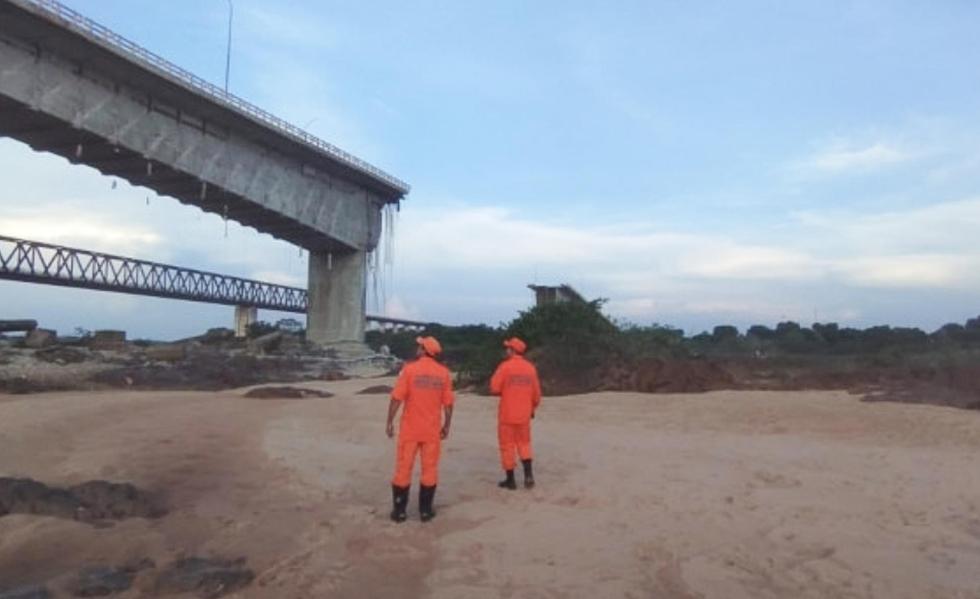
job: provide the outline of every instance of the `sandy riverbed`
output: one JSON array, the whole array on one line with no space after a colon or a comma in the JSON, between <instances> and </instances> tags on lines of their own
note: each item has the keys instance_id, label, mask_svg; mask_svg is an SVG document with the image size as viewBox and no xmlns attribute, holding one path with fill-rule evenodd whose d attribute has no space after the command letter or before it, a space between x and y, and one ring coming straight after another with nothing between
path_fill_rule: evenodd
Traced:
<instances>
[{"instance_id":1,"label":"sandy riverbed","mask_svg":"<svg viewBox=\"0 0 980 599\"><path fill-rule=\"evenodd\" d=\"M56 590L69 574L88 564L112 565L147 556L160 566L184 554L245 559L257 576L240 597L679 597L748 598L787 597L974 598L980 596L980 413L929 406L861 403L856 397L836 392L719 392L700 395L651 395L608 393L546 399L535 423L538 488L513 492L498 490L494 403L488 398L460 395L453 435L444 447L436 520L423 526L418 520L414 487L410 521L399 526L387 521L393 445L382 433L387 397L354 395L359 389L391 379L308 384L337 394L332 399L249 400L237 392L72 393L0 397L0 476L27 476L57 486L97 479L131 483L164 494L171 513L157 520L130 519L105 527L49 517L10 515L0 518L0 589L44 581ZM126 598L150 593L152 571L142 571Z\"/></svg>"}]
</instances>

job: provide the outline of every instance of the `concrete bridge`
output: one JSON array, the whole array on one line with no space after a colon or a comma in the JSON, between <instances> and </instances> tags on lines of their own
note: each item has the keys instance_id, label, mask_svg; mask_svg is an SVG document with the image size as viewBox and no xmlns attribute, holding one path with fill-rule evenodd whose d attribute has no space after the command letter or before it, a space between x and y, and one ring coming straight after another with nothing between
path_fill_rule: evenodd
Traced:
<instances>
[{"instance_id":1,"label":"concrete bridge","mask_svg":"<svg viewBox=\"0 0 980 599\"><path fill-rule=\"evenodd\" d=\"M383 210L399 203L410 190L406 183L199 78L53 0L0 0L0 134L22 141L38 151L50 152L230 219L309 249L308 338L321 343L362 342L365 328L367 254L375 249L381 236Z\"/></svg>"}]
</instances>

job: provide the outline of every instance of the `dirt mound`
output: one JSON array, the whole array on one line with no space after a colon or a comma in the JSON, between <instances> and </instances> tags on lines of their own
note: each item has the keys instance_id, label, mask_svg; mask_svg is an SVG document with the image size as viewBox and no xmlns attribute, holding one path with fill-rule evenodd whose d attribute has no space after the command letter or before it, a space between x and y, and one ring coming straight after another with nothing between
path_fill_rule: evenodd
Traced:
<instances>
[{"instance_id":1,"label":"dirt mound","mask_svg":"<svg viewBox=\"0 0 980 599\"><path fill-rule=\"evenodd\" d=\"M13 378L0 380L0 393L4 393L16 395L68 390L74 387L72 385L62 382L56 382L40 380L35 380L25 377L17 377Z\"/></svg>"},{"instance_id":2,"label":"dirt mound","mask_svg":"<svg viewBox=\"0 0 980 599\"><path fill-rule=\"evenodd\" d=\"M638 360L631 364L618 364L605 368L599 376L598 388L604 390L635 391L650 393L684 393L733 388L736 384L735 377L718 363L704 359L670 359L649 358Z\"/></svg>"},{"instance_id":3,"label":"dirt mound","mask_svg":"<svg viewBox=\"0 0 980 599\"><path fill-rule=\"evenodd\" d=\"M250 389L243 397L257 399L293 399L326 398L333 397L332 393L317 390L287 386L269 386Z\"/></svg>"},{"instance_id":4,"label":"dirt mound","mask_svg":"<svg viewBox=\"0 0 980 599\"><path fill-rule=\"evenodd\" d=\"M88 522L95 522L107 520L119 520L133 517L152 518L160 517L166 513L158 500L129 483L113 483L99 480L91 481L65 489L52 487L31 479L5 478L0 478L0 517L12 513L43 515Z\"/></svg>"},{"instance_id":5,"label":"dirt mound","mask_svg":"<svg viewBox=\"0 0 980 599\"><path fill-rule=\"evenodd\" d=\"M156 591L163 593L194 593L207 599L215 598L238 590L250 584L254 578L254 573L246 567L244 558L233 560L212 559L196 557L189 557L177 561L162 572L156 581Z\"/></svg>"},{"instance_id":6,"label":"dirt mound","mask_svg":"<svg viewBox=\"0 0 980 599\"><path fill-rule=\"evenodd\" d=\"M364 388L356 393L362 395L368 395L375 394L380 395L385 394L389 394L393 391L393 387L389 385L375 385Z\"/></svg>"},{"instance_id":7,"label":"dirt mound","mask_svg":"<svg viewBox=\"0 0 980 599\"><path fill-rule=\"evenodd\" d=\"M862 399L866 401L892 401L904 403L924 403L976 410L980 410L980 366L956 366L916 368L887 378L866 393Z\"/></svg>"},{"instance_id":8,"label":"dirt mound","mask_svg":"<svg viewBox=\"0 0 980 599\"><path fill-rule=\"evenodd\" d=\"M704 359L674 360L648 359L637 364L631 390L653 393L675 393L702 392L732 387L734 381L733 376L716 363Z\"/></svg>"}]
</instances>

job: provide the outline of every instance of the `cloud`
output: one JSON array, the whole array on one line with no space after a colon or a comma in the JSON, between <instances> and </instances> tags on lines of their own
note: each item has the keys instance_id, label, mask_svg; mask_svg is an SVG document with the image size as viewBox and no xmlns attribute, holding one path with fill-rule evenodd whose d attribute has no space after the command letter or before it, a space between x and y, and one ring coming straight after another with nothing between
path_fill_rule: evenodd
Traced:
<instances>
[{"instance_id":1,"label":"cloud","mask_svg":"<svg viewBox=\"0 0 980 599\"><path fill-rule=\"evenodd\" d=\"M291 49L295 55L297 47L312 51L337 48L347 37L342 29L335 24L306 11L287 12L287 7L278 4L273 11L256 4L247 4L240 13L236 11L233 38L248 45L277 46Z\"/></svg>"},{"instance_id":2,"label":"cloud","mask_svg":"<svg viewBox=\"0 0 980 599\"><path fill-rule=\"evenodd\" d=\"M927 176L929 181L934 184L941 184L955 181L962 177L967 177L976 176L980 171L980 153L975 153L963 155L962 153L949 161L934 168L928 172Z\"/></svg>"},{"instance_id":3,"label":"cloud","mask_svg":"<svg viewBox=\"0 0 980 599\"><path fill-rule=\"evenodd\" d=\"M10 236L60 245L80 247L91 250L119 254L135 254L146 253L147 248L159 245L162 241L161 235L140 225L132 226L93 216L68 213L61 211L58 219L45 216L6 217L0 214L0 232Z\"/></svg>"},{"instance_id":4,"label":"cloud","mask_svg":"<svg viewBox=\"0 0 980 599\"><path fill-rule=\"evenodd\" d=\"M486 306L505 289L518 289L531 280L546 283L572 282L590 297L610 297L609 311L626 318L663 320L666 315L714 315L726 319L751 318L765 322L793 318L809 318L815 306L821 306L822 317L856 318L861 312L832 298L879 290L980 290L980 250L973 241L976 230L980 230L980 200L961 200L906 210L863 215L845 212L799 214L789 222L781 240L754 237L751 242L721 234L663 231L633 223L615 225L561 224L528 220L502 208L462 205L406 212L397 226L395 270L400 281L440 281L440 294ZM404 297L427 297L408 283L397 288ZM474 288L484 292L486 299L472 297Z\"/></svg>"},{"instance_id":5,"label":"cloud","mask_svg":"<svg viewBox=\"0 0 980 599\"><path fill-rule=\"evenodd\" d=\"M913 287L931 287L948 288L969 287L977 283L977 272L980 267L980 258L954 255L911 254L898 256L873 256L859 257L839 264L835 269L843 274L846 280L854 284L867 286L908 288Z\"/></svg>"},{"instance_id":6,"label":"cloud","mask_svg":"<svg viewBox=\"0 0 980 599\"><path fill-rule=\"evenodd\" d=\"M860 254L868 254L949 253L968 255L980 252L975 243L975 234L980 228L980 198L967 198L959 200L940 202L913 207L903 210L893 210L869 214L864 214L847 211L799 212L793 215L793 219L804 228L813 231L812 238L822 240L833 239Z\"/></svg>"},{"instance_id":7,"label":"cloud","mask_svg":"<svg viewBox=\"0 0 980 599\"><path fill-rule=\"evenodd\" d=\"M292 287L297 287L305 289L307 284L306 277L297 276L296 274L277 271L260 270L252 273L251 278L268 283Z\"/></svg>"},{"instance_id":8,"label":"cloud","mask_svg":"<svg viewBox=\"0 0 980 599\"><path fill-rule=\"evenodd\" d=\"M703 244L709 246L708 250L693 251L690 257L684 256L680 257L681 271L688 275L709 278L723 278L747 280L778 279L789 280L813 277L819 264L811 257L801 252L777 247L755 246L748 246L721 240L706 240Z\"/></svg>"},{"instance_id":9,"label":"cloud","mask_svg":"<svg viewBox=\"0 0 980 599\"><path fill-rule=\"evenodd\" d=\"M803 170L831 174L851 172L866 172L893 166L907 161L913 158L912 154L893 145L883 142L877 142L870 145L856 147L849 144L836 144L832 147L821 151L803 161L800 165Z\"/></svg>"}]
</instances>

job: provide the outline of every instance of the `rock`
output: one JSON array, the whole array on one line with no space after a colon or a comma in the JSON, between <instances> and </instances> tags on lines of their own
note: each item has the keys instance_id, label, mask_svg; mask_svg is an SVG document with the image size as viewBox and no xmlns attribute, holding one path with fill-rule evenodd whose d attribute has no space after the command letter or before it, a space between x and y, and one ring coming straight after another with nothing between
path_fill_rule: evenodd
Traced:
<instances>
[{"instance_id":1,"label":"rock","mask_svg":"<svg viewBox=\"0 0 980 599\"><path fill-rule=\"evenodd\" d=\"M99 480L93 480L69 488L68 491L81 503L83 512L81 519L86 521L112 519L118 520L132 517L155 518L165 515L165 510L160 506L158 501L130 483L115 483Z\"/></svg>"},{"instance_id":2,"label":"rock","mask_svg":"<svg viewBox=\"0 0 980 599\"><path fill-rule=\"evenodd\" d=\"M366 395L373 394L389 394L393 391L393 387L389 385L373 385L375 386L370 386L357 392L357 394L362 394Z\"/></svg>"},{"instance_id":3,"label":"rock","mask_svg":"<svg viewBox=\"0 0 980 599\"><path fill-rule=\"evenodd\" d=\"M19 587L5 591L0 589L0 599L50 599L52 596L45 586L38 585L28 585Z\"/></svg>"},{"instance_id":4,"label":"rock","mask_svg":"<svg viewBox=\"0 0 980 599\"><path fill-rule=\"evenodd\" d=\"M93 350L110 350L117 351L125 349L126 345L126 335L125 331L107 330L99 330L94 332L90 345Z\"/></svg>"},{"instance_id":5,"label":"rock","mask_svg":"<svg viewBox=\"0 0 980 599\"><path fill-rule=\"evenodd\" d=\"M229 560L190 557L178 560L162 572L156 582L156 591L164 593L184 593L195 592L206 599L212 599L240 589L250 584L254 578L254 573L245 566L245 559Z\"/></svg>"},{"instance_id":6,"label":"rock","mask_svg":"<svg viewBox=\"0 0 980 599\"><path fill-rule=\"evenodd\" d=\"M284 386L269 386L267 387L260 387L252 389L245 394L245 397L256 399L304 399L316 397L321 398L328 398L333 396L332 393L316 390L296 387Z\"/></svg>"},{"instance_id":7,"label":"rock","mask_svg":"<svg viewBox=\"0 0 980 599\"><path fill-rule=\"evenodd\" d=\"M57 335L56 331L48 329L37 328L28 333L23 344L30 349L37 349L54 345L57 341Z\"/></svg>"},{"instance_id":8,"label":"rock","mask_svg":"<svg viewBox=\"0 0 980 599\"><path fill-rule=\"evenodd\" d=\"M282 331L275 331L250 340L248 343L249 349L256 351L273 351L278 348L282 341L284 335Z\"/></svg>"},{"instance_id":9,"label":"rock","mask_svg":"<svg viewBox=\"0 0 980 599\"><path fill-rule=\"evenodd\" d=\"M163 515L165 511L155 499L131 484L102 481L91 481L65 489L50 487L36 480L0 477L0 516L10 513L35 514L77 520L90 523L110 519L118 520L133 517L155 518Z\"/></svg>"},{"instance_id":10,"label":"rock","mask_svg":"<svg viewBox=\"0 0 980 599\"><path fill-rule=\"evenodd\" d=\"M83 362L92 357L90 353L84 350L80 349L62 346L53 346L34 351L34 356L39 360L50 363L65 364L70 364Z\"/></svg>"},{"instance_id":11,"label":"rock","mask_svg":"<svg viewBox=\"0 0 980 599\"><path fill-rule=\"evenodd\" d=\"M218 344L229 341L234 340L235 336L235 332L231 329L218 327L210 329L202 336L198 339L205 345Z\"/></svg>"},{"instance_id":12,"label":"rock","mask_svg":"<svg viewBox=\"0 0 980 599\"><path fill-rule=\"evenodd\" d=\"M341 370L335 369L327 369L321 374L320 379L326 381L340 381L349 379L350 377Z\"/></svg>"},{"instance_id":13,"label":"rock","mask_svg":"<svg viewBox=\"0 0 980 599\"><path fill-rule=\"evenodd\" d=\"M302 352L304 349L304 341L297 335L284 333L278 346L278 351L283 352Z\"/></svg>"},{"instance_id":14,"label":"rock","mask_svg":"<svg viewBox=\"0 0 980 599\"><path fill-rule=\"evenodd\" d=\"M144 353L147 359L164 362L179 362L184 360L187 355L187 345L180 343L173 343L169 344L164 344L152 345L145 348Z\"/></svg>"},{"instance_id":15,"label":"rock","mask_svg":"<svg viewBox=\"0 0 980 599\"><path fill-rule=\"evenodd\" d=\"M76 597L91 597L104 596L124 591L132 586L135 572L122 569L100 566L84 568L80 571L76 579L71 582L68 587L69 592Z\"/></svg>"},{"instance_id":16,"label":"rock","mask_svg":"<svg viewBox=\"0 0 980 599\"><path fill-rule=\"evenodd\" d=\"M81 506L80 502L67 491L62 489L52 489L40 482L29 479L0 478L0 516L10 513L39 514L69 519L74 519Z\"/></svg>"}]
</instances>

